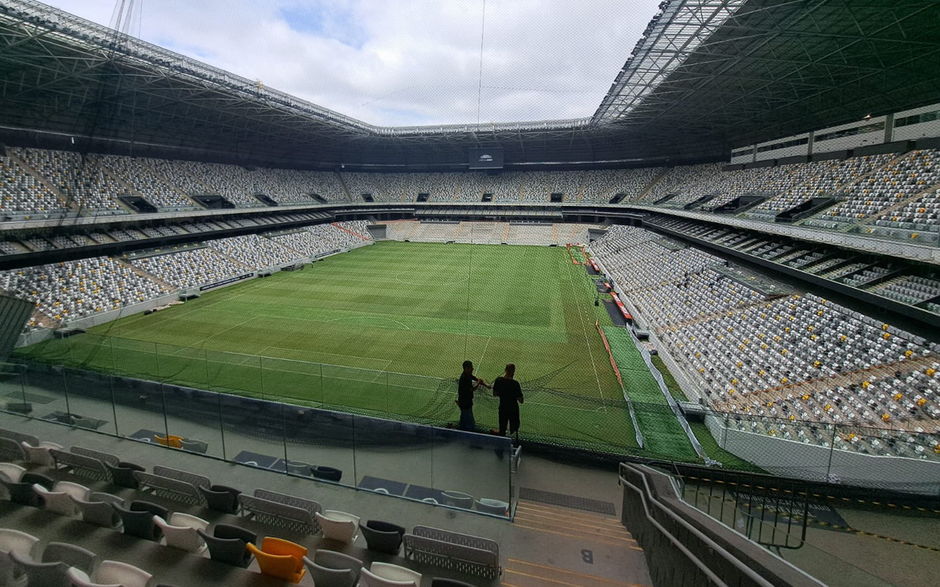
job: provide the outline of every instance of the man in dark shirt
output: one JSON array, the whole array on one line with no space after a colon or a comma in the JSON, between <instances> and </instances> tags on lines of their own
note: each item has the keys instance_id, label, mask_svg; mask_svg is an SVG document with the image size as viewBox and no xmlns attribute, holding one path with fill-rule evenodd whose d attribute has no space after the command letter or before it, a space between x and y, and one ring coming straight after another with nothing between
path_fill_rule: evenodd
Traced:
<instances>
[{"instance_id":1,"label":"man in dark shirt","mask_svg":"<svg viewBox=\"0 0 940 587\"><path fill-rule=\"evenodd\" d=\"M483 380L473 375L473 365L471 361L467 360L463 362L463 372L460 377L458 383L458 397L456 402L460 410L460 414L459 429L467 431L474 431L476 427L472 409L473 403L473 393L481 385L487 388L491 388Z\"/></svg>"},{"instance_id":2,"label":"man in dark shirt","mask_svg":"<svg viewBox=\"0 0 940 587\"><path fill-rule=\"evenodd\" d=\"M498 418L499 422L499 435L504 437L508 427L510 434L515 434L518 441L518 431L520 424L520 414L519 405L524 403L524 399L519 382L514 379L515 365L509 362L506 367L504 375L495 379L492 387L494 396L499 398Z\"/></svg>"}]
</instances>

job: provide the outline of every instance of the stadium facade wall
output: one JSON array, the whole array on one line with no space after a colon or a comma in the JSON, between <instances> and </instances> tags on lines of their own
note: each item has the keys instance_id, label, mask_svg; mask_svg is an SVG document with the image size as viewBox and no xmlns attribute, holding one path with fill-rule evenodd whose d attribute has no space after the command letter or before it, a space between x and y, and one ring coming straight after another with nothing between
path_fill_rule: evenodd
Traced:
<instances>
[{"instance_id":1,"label":"stadium facade wall","mask_svg":"<svg viewBox=\"0 0 940 587\"><path fill-rule=\"evenodd\" d=\"M705 423L720 447L752 463L774 475L804 479L817 482L827 482L933 495L940 495L940 462L892 456L888 457L850 452L816 445L729 428L725 426L721 418L712 414L706 414Z\"/></svg>"}]
</instances>

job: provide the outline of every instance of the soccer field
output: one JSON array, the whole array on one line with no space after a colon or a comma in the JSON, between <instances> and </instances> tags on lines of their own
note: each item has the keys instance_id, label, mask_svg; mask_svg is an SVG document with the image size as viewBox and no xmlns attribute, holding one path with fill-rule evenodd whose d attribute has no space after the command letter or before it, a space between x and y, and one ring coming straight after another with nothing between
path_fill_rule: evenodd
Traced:
<instances>
[{"instance_id":1,"label":"soccer field","mask_svg":"<svg viewBox=\"0 0 940 587\"><path fill-rule=\"evenodd\" d=\"M637 447L627 408L594 321L610 324L604 308L594 306L596 288L583 266L574 264L565 248L381 242L316 262L302 271L286 272L222 289L156 314L130 316L92 329L86 335L43 343L19 351L34 358L171 383L411 421L444 424L457 421L456 382L464 359L473 360L479 377L492 381L508 362L514 362L527 400L521 411L525 438L620 451ZM474 409L479 428L496 428L496 401L481 388Z\"/></svg>"}]
</instances>

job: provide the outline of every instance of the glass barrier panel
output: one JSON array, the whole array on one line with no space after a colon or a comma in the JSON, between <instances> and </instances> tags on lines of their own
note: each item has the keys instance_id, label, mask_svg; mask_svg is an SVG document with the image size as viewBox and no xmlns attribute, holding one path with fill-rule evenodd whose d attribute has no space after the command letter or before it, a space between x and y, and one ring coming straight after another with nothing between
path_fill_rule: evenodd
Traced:
<instances>
[{"instance_id":1,"label":"glass barrier panel","mask_svg":"<svg viewBox=\"0 0 940 587\"><path fill-rule=\"evenodd\" d=\"M175 448L220 458L224 458L221 410L218 393L204 391L188 387L166 384L162 385L166 410L167 430L173 440L170 444Z\"/></svg>"},{"instance_id":2,"label":"glass barrier panel","mask_svg":"<svg viewBox=\"0 0 940 587\"><path fill-rule=\"evenodd\" d=\"M510 439L488 434L469 433L457 430L433 428L432 468L434 473L433 486L436 498L444 504L501 516L508 516L511 500L511 480L510 469L513 453Z\"/></svg>"},{"instance_id":3,"label":"glass barrier panel","mask_svg":"<svg viewBox=\"0 0 940 587\"><path fill-rule=\"evenodd\" d=\"M459 410L454 402L456 398L456 380L450 381L424 376L385 372L387 384L387 400L386 413L393 417L402 417L428 422L458 421L459 417Z\"/></svg>"},{"instance_id":4,"label":"glass barrier panel","mask_svg":"<svg viewBox=\"0 0 940 587\"><path fill-rule=\"evenodd\" d=\"M262 382L261 363L260 357L249 355L205 350L205 369L207 373L207 386L208 390L260 398L264 398Z\"/></svg>"},{"instance_id":5,"label":"glass barrier panel","mask_svg":"<svg viewBox=\"0 0 940 587\"><path fill-rule=\"evenodd\" d=\"M433 489L433 429L408 423L356 415L353 420L355 433L355 464L356 484L359 488L417 499L433 497L429 492Z\"/></svg>"},{"instance_id":6,"label":"glass barrier panel","mask_svg":"<svg viewBox=\"0 0 940 587\"><path fill-rule=\"evenodd\" d=\"M70 345L70 339L56 339L51 335L47 339L27 347L23 347L19 348L14 351L14 356L25 359L52 364L63 364L68 360Z\"/></svg>"},{"instance_id":7,"label":"glass barrier panel","mask_svg":"<svg viewBox=\"0 0 940 587\"><path fill-rule=\"evenodd\" d=\"M157 344L152 342L118 338L109 338L112 355L112 365L110 372L138 379L151 380L158 380L160 376L159 369L159 357L157 357Z\"/></svg>"},{"instance_id":8,"label":"glass barrier panel","mask_svg":"<svg viewBox=\"0 0 940 587\"><path fill-rule=\"evenodd\" d=\"M33 409L33 404L27 398L25 384L25 366L11 363L0 363L0 409L13 413L24 415L30 415Z\"/></svg>"},{"instance_id":9,"label":"glass barrier panel","mask_svg":"<svg viewBox=\"0 0 940 587\"><path fill-rule=\"evenodd\" d=\"M113 411L117 425L118 434L123 437L143 442L156 443L167 437L165 400L161 384L145 380L115 375L110 377L113 394Z\"/></svg>"},{"instance_id":10,"label":"glass barrier panel","mask_svg":"<svg viewBox=\"0 0 940 587\"><path fill-rule=\"evenodd\" d=\"M69 408L65 388L63 367L39 363L31 363L22 375L25 392L25 398L29 406L22 406L29 409L28 415L37 418L64 423L68 423Z\"/></svg>"},{"instance_id":11,"label":"glass barrier panel","mask_svg":"<svg viewBox=\"0 0 940 587\"><path fill-rule=\"evenodd\" d=\"M322 364L285 359L266 357L259 357L260 361L264 396L287 402L311 406L319 406L322 402L322 389L321 384Z\"/></svg>"},{"instance_id":12,"label":"glass barrier panel","mask_svg":"<svg viewBox=\"0 0 940 587\"><path fill-rule=\"evenodd\" d=\"M255 467L281 472L287 472L286 462L283 405L279 403L225 394L219 394L225 443L225 453L228 460Z\"/></svg>"},{"instance_id":13,"label":"glass barrier panel","mask_svg":"<svg viewBox=\"0 0 940 587\"><path fill-rule=\"evenodd\" d=\"M352 415L286 404L283 409L287 456L287 469L290 474L308 477L312 476L320 480L354 486L356 482L355 440Z\"/></svg>"},{"instance_id":14,"label":"glass barrier panel","mask_svg":"<svg viewBox=\"0 0 940 587\"><path fill-rule=\"evenodd\" d=\"M338 409L348 409L376 414L387 414L387 380L384 372L375 370L323 364L322 389L324 407L334 407Z\"/></svg>"},{"instance_id":15,"label":"glass barrier panel","mask_svg":"<svg viewBox=\"0 0 940 587\"><path fill-rule=\"evenodd\" d=\"M114 364L112 359L110 342L107 338L88 334L71 336L67 339L70 343L69 365L78 368L107 372L113 369Z\"/></svg>"},{"instance_id":16,"label":"glass barrier panel","mask_svg":"<svg viewBox=\"0 0 940 587\"><path fill-rule=\"evenodd\" d=\"M173 345L157 344L155 352L156 356L157 379L163 382L188 387L192 387L204 389L208 387L209 382L207 368L207 351L203 349L182 347Z\"/></svg>"},{"instance_id":17,"label":"glass barrier panel","mask_svg":"<svg viewBox=\"0 0 940 587\"><path fill-rule=\"evenodd\" d=\"M109 375L93 371L65 368L63 372L63 381L68 401L68 413L67 417L58 416L56 420L78 427L114 435L117 434L112 398L111 379Z\"/></svg>"}]
</instances>

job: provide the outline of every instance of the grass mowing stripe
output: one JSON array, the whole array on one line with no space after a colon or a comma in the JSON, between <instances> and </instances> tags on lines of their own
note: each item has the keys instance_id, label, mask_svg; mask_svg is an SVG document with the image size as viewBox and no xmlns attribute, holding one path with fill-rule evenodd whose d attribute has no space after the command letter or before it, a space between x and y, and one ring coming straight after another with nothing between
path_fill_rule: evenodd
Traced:
<instances>
[{"instance_id":1,"label":"grass mowing stripe","mask_svg":"<svg viewBox=\"0 0 940 587\"><path fill-rule=\"evenodd\" d=\"M638 422L649 449L658 454L669 455L685 460L697 460L697 456L684 430L672 411L634 342L630 334L626 329L617 327L603 327L604 331L623 379L626 391L633 402Z\"/></svg>"}]
</instances>

